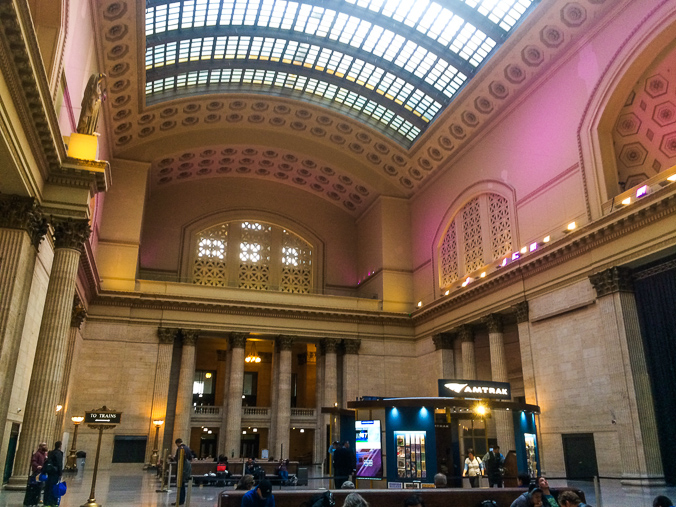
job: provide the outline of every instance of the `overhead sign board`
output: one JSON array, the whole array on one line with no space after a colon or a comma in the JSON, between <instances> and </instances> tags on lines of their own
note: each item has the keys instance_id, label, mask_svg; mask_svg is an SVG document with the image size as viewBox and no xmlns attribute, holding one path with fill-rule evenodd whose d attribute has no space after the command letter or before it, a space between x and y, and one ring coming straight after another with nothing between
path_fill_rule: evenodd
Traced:
<instances>
[{"instance_id":1,"label":"overhead sign board","mask_svg":"<svg viewBox=\"0 0 676 507\"><path fill-rule=\"evenodd\" d=\"M85 412L85 417L84 424L120 424L121 420L121 412L105 411L92 411L90 412Z\"/></svg>"},{"instance_id":2,"label":"overhead sign board","mask_svg":"<svg viewBox=\"0 0 676 507\"><path fill-rule=\"evenodd\" d=\"M511 388L509 383L472 380L441 379L438 381L439 397L449 397L467 399L486 399L511 400Z\"/></svg>"}]
</instances>

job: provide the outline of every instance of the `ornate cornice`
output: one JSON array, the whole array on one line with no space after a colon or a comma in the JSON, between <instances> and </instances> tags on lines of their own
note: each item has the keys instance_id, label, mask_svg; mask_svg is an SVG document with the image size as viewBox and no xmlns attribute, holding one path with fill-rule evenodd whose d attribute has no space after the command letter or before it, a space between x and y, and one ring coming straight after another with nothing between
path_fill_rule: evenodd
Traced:
<instances>
[{"instance_id":1,"label":"ornate cornice","mask_svg":"<svg viewBox=\"0 0 676 507\"><path fill-rule=\"evenodd\" d=\"M360 347L361 343L361 339L343 339L343 346L345 354L358 354Z\"/></svg>"},{"instance_id":2,"label":"ornate cornice","mask_svg":"<svg viewBox=\"0 0 676 507\"><path fill-rule=\"evenodd\" d=\"M340 345L341 341L340 339L330 338L322 338L320 341L324 354L332 353L333 354L337 353L338 349Z\"/></svg>"},{"instance_id":3,"label":"ornate cornice","mask_svg":"<svg viewBox=\"0 0 676 507\"><path fill-rule=\"evenodd\" d=\"M76 295L74 298L73 307L71 315L71 322L70 326L79 329L87 316L87 312L79 297Z\"/></svg>"},{"instance_id":4,"label":"ornate cornice","mask_svg":"<svg viewBox=\"0 0 676 507\"><path fill-rule=\"evenodd\" d=\"M167 328L159 327L157 331L159 342L162 344L173 344L178 336L179 334L179 329L175 328Z\"/></svg>"},{"instance_id":5,"label":"ornate cornice","mask_svg":"<svg viewBox=\"0 0 676 507\"><path fill-rule=\"evenodd\" d=\"M217 352L217 361L221 362L225 362L227 359L227 350L219 349L215 352Z\"/></svg>"},{"instance_id":6,"label":"ornate cornice","mask_svg":"<svg viewBox=\"0 0 676 507\"><path fill-rule=\"evenodd\" d=\"M614 267L589 276L589 279L597 293L598 298L618 292L634 292L632 272L630 269L621 267Z\"/></svg>"},{"instance_id":7,"label":"ornate cornice","mask_svg":"<svg viewBox=\"0 0 676 507\"><path fill-rule=\"evenodd\" d=\"M244 349L246 346L246 341L249 333L242 333L232 332L228 337L228 342L231 349L240 348Z\"/></svg>"},{"instance_id":8,"label":"ornate cornice","mask_svg":"<svg viewBox=\"0 0 676 507\"><path fill-rule=\"evenodd\" d=\"M435 346L435 350L445 350L454 349L453 344L456 337L453 333L441 333L433 335L432 339Z\"/></svg>"},{"instance_id":9,"label":"ornate cornice","mask_svg":"<svg viewBox=\"0 0 676 507\"><path fill-rule=\"evenodd\" d=\"M474 342L475 338L472 326L468 324L464 324L458 328L458 332L459 338L462 342Z\"/></svg>"},{"instance_id":10,"label":"ornate cornice","mask_svg":"<svg viewBox=\"0 0 676 507\"><path fill-rule=\"evenodd\" d=\"M522 301L514 306L514 308L517 320L517 324L525 323L529 322L529 308L528 301Z\"/></svg>"},{"instance_id":11,"label":"ornate cornice","mask_svg":"<svg viewBox=\"0 0 676 507\"><path fill-rule=\"evenodd\" d=\"M503 326L502 317L498 314L490 314L482 319L486 325L488 329L489 333L503 333Z\"/></svg>"},{"instance_id":12,"label":"ornate cornice","mask_svg":"<svg viewBox=\"0 0 676 507\"><path fill-rule=\"evenodd\" d=\"M294 341L294 337L286 335L278 335L275 339L275 348L280 351L288 351L292 350L293 345Z\"/></svg>"},{"instance_id":13,"label":"ornate cornice","mask_svg":"<svg viewBox=\"0 0 676 507\"><path fill-rule=\"evenodd\" d=\"M42 210L35 199L21 196L0 194L0 227L25 230L29 235L32 243L37 249L48 229L47 219L43 215Z\"/></svg>"},{"instance_id":14,"label":"ornate cornice","mask_svg":"<svg viewBox=\"0 0 676 507\"><path fill-rule=\"evenodd\" d=\"M52 220L54 231L55 248L61 248L74 249L82 252L85 243L88 239L91 231L88 221L82 220L74 220L69 218L65 220L57 219Z\"/></svg>"},{"instance_id":15,"label":"ornate cornice","mask_svg":"<svg viewBox=\"0 0 676 507\"><path fill-rule=\"evenodd\" d=\"M193 330L181 329L181 333L182 341L183 346L195 346L195 345L199 337L200 330Z\"/></svg>"}]
</instances>

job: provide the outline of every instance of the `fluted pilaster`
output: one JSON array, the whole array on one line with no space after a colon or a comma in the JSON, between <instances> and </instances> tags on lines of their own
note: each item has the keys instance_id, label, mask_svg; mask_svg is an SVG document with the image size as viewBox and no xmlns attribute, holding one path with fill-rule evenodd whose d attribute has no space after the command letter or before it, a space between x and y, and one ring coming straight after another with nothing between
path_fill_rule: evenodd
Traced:
<instances>
[{"instance_id":1,"label":"fluted pilaster","mask_svg":"<svg viewBox=\"0 0 676 507\"><path fill-rule=\"evenodd\" d=\"M21 476L14 476L14 481L25 484L32 451L37 442L48 441L53 437L56 423L56 408L62 385L77 272L82 247L90 232L88 222L68 220L54 223L55 252L46 297L26 406L26 411L14 470Z\"/></svg>"},{"instance_id":2,"label":"fluted pilaster","mask_svg":"<svg viewBox=\"0 0 676 507\"><path fill-rule=\"evenodd\" d=\"M179 330L175 328L158 328L158 344L156 364L155 379L153 389L153 395L148 430L148 438L145 463L155 467L156 463L150 463L150 458L152 454L154 443L155 431L154 420L162 420L166 422L171 366L174 343L179 337ZM158 453L161 457L164 444L164 438L165 434L162 427L158 435ZM166 447L171 448L171 443L169 442Z\"/></svg>"},{"instance_id":3,"label":"fluted pilaster","mask_svg":"<svg viewBox=\"0 0 676 507\"><path fill-rule=\"evenodd\" d=\"M337 381L337 352L340 344L340 340L331 338L326 338L321 341L322 343L325 355L324 386L324 401L325 406L333 406L338 402Z\"/></svg>"},{"instance_id":4,"label":"fluted pilaster","mask_svg":"<svg viewBox=\"0 0 676 507\"><path fill-rule=\"evenodd\" d=\"M193 387L195 372L195 348L196 342L199 336L199 331L181 329L182 347L181 362L177 395L176 412L173 435L173 440L180 438L187 442L190 440L190 423L193 407Z\"/></svg>"},{"instance_id":5,"label":"fluted pilaster","mask_svg":"<svg viewBox=\"0 0 676 507\"><path fill-rule=\"evenodd\" d=\"M316 355L316 389L315 387L317 423L315 430L314 455L316 463L322 463L326 457L325 454L328 448L328 442L325 446L324 438L325 418L321 413L321 407L324 406L323 399L324 372L325 356L321 341L317 344Z\"/></svg>"},{"instance_id":6,"label":"fluted pilaster","mask_svg":"<svg viewBox=\"0 0 676 507\"><path fill-rule=\"evenodd\" d=\"M69 411L69 393L71 370L76 357L76 347L77 337L82 324L87 316L87 313L79 297L76 295L73 302L73 308L71 318L71 323L69 331L66 358L64 366L64 372L61 390L58 403L63 407L61 411L57 412L57 418L55 426L54 441L62 440L66 425L64 419Z\"/></svg>"},{"instance_id":7,"label":"fluted pilaster","mask_svg":"<svg viewBox=\"0 0 676 507\"><path fill-rule=\"evenodd\" d=\"M231 333L229 337L230 354L231 358L230 378L229 383L228 407L226 419L225 450L228 456L239 456L240 452L241 432L242 402L244 365L244 357L247 333Z\"/></svg>"},{"instance_id":8,"label":"fluted pilaster","mask_svg":"<svg viewBox=\"0 0 676 507\"><path fill-rule=\"evenodd\" d=\"M218 446L219 450L218 454L229 455L226 451L227 415L228 411L229 387L231 363L231 350L218 350L218 372L224 371L217 380L223 385L221 400L222 410L222 415L219 430Z\"/></svg>"},{"instance_id":9,"label":"fluted pilaster","mask_svg":"<svg viewBox=\"0 0 676 507\"><path fill-rule=\"evenodd\" d=\"M602 330L605 334L606 354L609 365L607 373L611 375L611 384L614 388L614 411L620 446L620 454L623 472L623 484L660 485L664 484L663 470L652 395L633 288L632 271L626 268L614 267L589 277L597 293L597 304L603 321Z\"/></svg>"},{"instance_id":10,"label":"fluted pilaster","mask_svg":"<svg viewBox=\"0 0 676 507\"><path fill-rule=\"evenodd\" d=\"M488 327L492 380L498 382L508 382L507 364L504 343L503 324L501 315L495 314L490 314L485 318L485 322ZM493 412L498 442L505 450L515 450L514 428L512 416L511 412L498 410Z\"/></svg>"},{"instance_id":11,"label":"fluted pilaster","mask_svg":"<svg viewBox=\"0 0 676 507\"><path fill-rule=\"evenodd\" d=\"M455 378L455 369L454 346L453 346L456 335L452 333L439 333L432 337L436 352L438 368L439 368L439 378L444 379L451 379Z\"/></svg>"},{"instance_id":12,"label":"fluted pilaster","mask_svg":"<svg viewBox=\"0 0 676 507\"><path fill-rule=\"evenodd\" d=\"M532 350L530 330L528 302L524 301L514 306L513 309L516 315L523 377L525 398L527 403L537 405L537 398L535 372Z\"/></svg>"},{"instance_id":13,"label":"fluted pilaster","mask_svg":"<svg viewBox=\"0 0 676 507\"><path fill-rule=\"evenodd\" d=\"M459 330L459 337L461 341L462 362L463 368L463 379L470 380L476 380L477 376L476 369L475 351L474 342L474 334L470 325L463 325Z\"/></svg>"},{"instance_id":14,"label":"fluted pilaster","mask_svg":"<svg viewBox=\"0 0 676 507\"><path fill-rule=\"evenodd\" d=\"M275 347L278 352L278 363L276 371L276 378L278 386L275 415L276 428L273 455L276 458L287 458L289 455L289 433L290 427L291 405L292 350L294 339L290 336L279 335L275 341Z\"/></svg>"},{"instance_id":15,"label":"fluted pilaster","mask_svg":"<svg viewBox=\"0 0 676 507\"><path fill-rule=\"evenodd\" d=\"M347 402L355 400L358 394L359 378L359 358L358 354L361 343L361 339L344 339L343 344L345 354L343 357L343 368L342 387L343 391L342 402L342 407L347 409Z\"/></svg>"}]
</instances>

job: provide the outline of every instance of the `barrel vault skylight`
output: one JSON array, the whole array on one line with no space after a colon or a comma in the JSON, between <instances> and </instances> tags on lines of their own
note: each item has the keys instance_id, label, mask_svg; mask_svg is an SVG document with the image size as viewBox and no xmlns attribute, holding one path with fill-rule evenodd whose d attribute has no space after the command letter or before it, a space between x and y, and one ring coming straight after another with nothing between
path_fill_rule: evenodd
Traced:
<instances>
[{"instance_id":1,"label":"barrel vault skylight","mask_svg":"<svg viewBox=\"0 0 676 507\"><path fill-rule=\"evenodd\" d=\"M185 95L234 91L267 93L301 98L321 103L359 118L384 132L404 146L410 146L431 123L532 9L538 0L315 0L146 0L146 98L151 104Z\"/></svg>"}]
</instances>

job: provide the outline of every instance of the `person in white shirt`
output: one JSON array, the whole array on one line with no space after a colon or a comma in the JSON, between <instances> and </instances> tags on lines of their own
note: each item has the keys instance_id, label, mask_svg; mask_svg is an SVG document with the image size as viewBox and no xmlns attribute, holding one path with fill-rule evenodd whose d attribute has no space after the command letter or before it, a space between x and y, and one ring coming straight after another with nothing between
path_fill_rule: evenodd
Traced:
<instances>
[{"instance_id":1,"label":"person in white shirt","mask_svg":"<svg viewBox=\"0 0 676 507\"><path fill-rule=\"evenodd\" d=\"M483 472L483 464L480 458L474 455L474 451L470 448L467 452L468 456L465 460L464 470L463 473L463 477L468 477L471 487L474 488L479 487L480 478Z\"/></svg>"}]
</instances>

